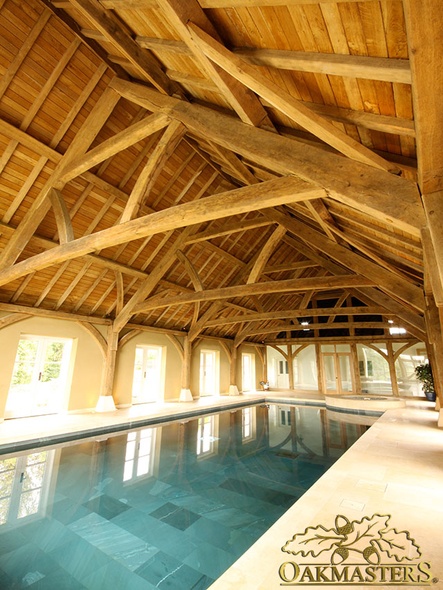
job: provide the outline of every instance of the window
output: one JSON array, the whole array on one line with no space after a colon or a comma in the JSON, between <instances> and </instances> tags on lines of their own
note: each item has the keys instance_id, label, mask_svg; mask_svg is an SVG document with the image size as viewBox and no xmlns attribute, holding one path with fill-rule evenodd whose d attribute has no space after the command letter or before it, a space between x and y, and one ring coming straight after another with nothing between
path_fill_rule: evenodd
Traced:
<instances>
[{"instance_id":1,"label":"window","mask_svg":"<svg viewBox=\"0 0 443 590\"><path fill-rule=\"evenodd\" d=\"M43 451L23 456L0 460L0 526L14 526L19 521L40 518L43 514L46 507L51 468L53 460L54 451Z\"/></svg>"},{"instance_id":2,"label":"window","mask_svg":"<svg viewBox=\"0 0 443 590\"><path fill-rule=\"evenodd\" d=\"M256 438L256 408L250 407L242 409L242 442L245 443L252 441Z\"/></svg>"},{"instance_id":3,"label":"window","mask_svg":"<svg viewBox=\"0 0 443 590\"><path fill-rule=\"evenodd\" d=\"M196 451L198 459L214 455L217 451L218 445L218 416L212 415L208 416L205 416L198 419L197 438L197 447Z\"/></svg>"},{"instance_id":4,"label":"window","mask_svg":"<svg viewBox=\"0 0 443 590\"><path fill-rule=\"evenodd\" d=\"M123 478L124 482L150 476L153 474L154 454L155 448L156 432L156 428L150 428L128 433L127 439Z\"/></svg>"},{"instance_id":5,"label":"window","mask_svg":"<svg viewBox=\"0 0 443 590\"><path fill-rule=\"evenodd\" d=\"M279 360L279 374L281 375L290 373L289 372L289 370L288 361Z\"/></svg>"},{"instance_id":6,"label":"window","mask_svg":"<svg viewBox=\"0 0 443 590\"><path fill-rule=\"evenodd\" d=\"M19 342L6 406L5 417L16 417L55 413L59 412L65 405L72 341L71 339L53 338L40 336L24 335Z\"/></svg>"}]
</instances>

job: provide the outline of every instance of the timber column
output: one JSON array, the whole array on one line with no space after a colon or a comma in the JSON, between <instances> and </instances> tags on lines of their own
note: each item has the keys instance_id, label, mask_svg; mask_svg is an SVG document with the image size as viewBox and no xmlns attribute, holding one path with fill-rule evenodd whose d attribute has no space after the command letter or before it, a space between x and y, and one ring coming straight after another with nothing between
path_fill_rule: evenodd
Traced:
<instances>
[{"instance_id":1,"label":"timber column","mask_svg":"<svg viewBox=\"0 0 443 590\"><path fill-rule=\"evenodd\" d=\"M230 357L230 378L229 395L232 396L236 395L240 395L236 382L237 372L238 347L233 344Z\"/></svg>"},{"instance_id":2,"label":"timber column","mask_svg":"<svg viewBox=\"0 0 443 590\"><path fill-rule=\"evenodd\" d=\"M113 390L117 352L118 348L119 331L115 331L111 325L108 331L107 348L102 391L96 406L96 412L102 412L115 411L116 409L113 397Z\"/></svg>"},{"instance_id":3,"label":"timber column","mask_svg":"<svg viewBox=\"0 0 443 590\"><path fill-rule=\"evenodd\" d=\"M181 390L179 400L181 402L193 402L193 397L190 389L191 377L191 365L192 347L192 343L187 335L184 337L183 348L182 375L181 376Z\"/></svg>"}]
</instances>

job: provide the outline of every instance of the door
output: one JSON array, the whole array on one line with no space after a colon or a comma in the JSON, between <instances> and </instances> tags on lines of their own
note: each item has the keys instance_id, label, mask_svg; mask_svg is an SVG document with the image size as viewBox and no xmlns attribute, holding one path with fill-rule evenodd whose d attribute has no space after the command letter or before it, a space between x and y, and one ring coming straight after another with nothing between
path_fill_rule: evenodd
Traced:
<instances>
[{"instance_id":1,"label":"door","mask_svg":"<svg viewBox=\"0 0 443 590\"><path fill-rule=\"evenodd\" d=\"M287 360L276 360L277 366L277 388L289 389L289 368Z\"/></svg>"},{"instance_id":2,"label":"door","mask_svg":"<svg viewBox=\"0 0 443 590\"><path fill-rule=\"evenodd\" d=\"M218 377L217 354L215 351L205 350L200 351L200 396L207 396L216 395L219 393L218 388Z\"/></svg>"},{"instance_id":3,"label":"door","mask_svg":"<svg viewBox=\"0 0 443 590\"><path fill-rule=\"evenodd\" d=\"M327 393L339 394L353 391L353 378L351 368L351 356L347 353L322 353L323 358L325 389Z\"/></svg>"},{"instance_id":4,"label":"door","mask_svg":"<svg viewBox=\"0 0 443 590\"><path fill-rule=\"evenodd\" d=\"M67 392L67 383L72 345L72 339L55 339L47 337L31 336L23 336L19 342L5 412L5 418L13 418L46 414L57 413L66 406Z\"/></svg>"},{"instance_id":5,"label":"door","mask_svg":"<svg viewBox=\"0 0 443 590\"><path fill-rule=\"evenodd\" d=\"M132 396L133 404L150 403L163 400L163 384L164 380L162 377L162 347L156 346L136 346L133 383Z\"/></svg>"}]
</instances>

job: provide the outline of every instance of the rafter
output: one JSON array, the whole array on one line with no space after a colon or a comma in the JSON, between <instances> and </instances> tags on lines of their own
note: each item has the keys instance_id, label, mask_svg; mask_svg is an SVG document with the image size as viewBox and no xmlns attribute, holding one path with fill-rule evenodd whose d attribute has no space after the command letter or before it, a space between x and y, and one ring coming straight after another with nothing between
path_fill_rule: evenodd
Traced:
<instances>
[{"instance_id":1,"label":"rafter","mask_svg":"<svg viewBox=\"0 0 443 590\"><path fill-rule=\"evenodd\" d=\"M184 41L209 77L217 84L228 102L236 112L242 121L255 126L265 126L274 128L265 110L254 93L244 88L237 80L207 59L189 33L186 23L191 20L200 26L205 31L214 37L219 39L218 33L196 0L187 0L185 4L180 0L158 0L158 5L164 16L173 26Z\"/></svg>"},{"instance_id":2,"label":"rafter","mask_svg":"<svg viewBox=\"0 0 443 590\"><path fill-rule=\"evenodd\" d=\"M304 224L291 217L273 209L266 213L270 218L282 225L297 236L350 270L372 279L385 291L395 298L400 298L407 304L422 312L425 306L422 290L410 282L394 274L388 270L336 243L316 231L309 228Z\"/></svg>"},{"instance_id":3,"label":"rafter","mask_svg":"<svg viewBox=\"0 0 443 590\"><path fill-rule=\"evenodd\" d=\"M386 171L399 172L394 166L383 159L319 116L314 113L301 102L296 100L287 92L280 88L243 60L228 50L222 45L191 22L188 27L192 33L192 37L207 56L224 69L279 110L309 131L342 153L355 160Z\"/></svg>"},{"instance_id":4,"label":"rafter","mask_svg":"<svg viewBox=\"0 0 443 590\"><path fill-rule=\"evenodd\" d=\"M243 125L233 118L198 105L191 105L169 97L164 97L158 93L139 85L115 79L111 84L121 95L132 101L153 111L161 111L182 122L196 134L213 141L267 168L281 174L294 174L325 188L329 196L386 223L391 224L415 236L419 236L421 228L424 224L424 215L417 188L414 183L383 171L322 150L311 145L302 145L301 143L265 130ZM401 195L402 207L398 208L395 195Z\"/></svg>"},{"instance_id":5,"label":"rafter","mask_svg":"<svg viewBox=\"0 0 443 590\"><path fill-rule=\"evenodd\" d=\"M119 94L109 87L97 102L81 129L71 144L52 175L44 186L21 222L19 227L7 244L0 257L0 268L13 264L22 251L50 208L49 194L52 188L62 189L63 183L59 180L67 167L81 154L85 152L97 135L119 100Z\"/></svg>"},{"instance_id":6,"label":"rafter","mask_svg":"<svg viewBox=\"0 0 443 590\"><path fill-rule=\"evenodd\" d=\"M206 290L200 293L191 293L176 297L167 297L165 300L160 293L152 302L148 301L140 304L136 309L137 312L143 312L164 307L193 303L199 301L212 301L220 299L227 299L240 297L249 297L263 294L297 292L309 290L329 290L337 288L341 288L367 286L372 286L376 283L368 279L354 275L343 275L339 277L332 276L308 278L304 279L291 279L279 281L263 282L216 289Z\"/></svg>"},{"instance_id":7,"label":"rafter","mask_svg":"<svg viewBox=\"0 0 443 590\"><path fill-rule=\"evenodd\" d=\"M145 198L149 192L159 174L165 162L184 135L186 130L182 124L174 120L168 127L157 144L137 180L126 205L120 220L121 224L136 217Z\"/></svg>"},{"instance_id":8,"label":"rafter","mask_svg":"<svg viewBox=\"0 0 443 590\"><path fill-rule=\"evenodd\" d=\"M145 118L133 124L102 143L75 160L69 165L65 166L65 168L59 179L61 182L66 183L98 164L162 129L170 123L169 117L156 113Z\"/></svg>"},{"instance_id":9,"label":"rafter","mask_svg":"<svg viewBox=\"0 0 443 590\"><path fill-rule=\"evenodd\" d=\"M263 270L267 262L273 253L275 249L285 234L287 229L279 225L269 237L260 252L251 271L247 280L247 284L251 284L256 282Z\"/></svg>"},{"instance_id":10,"label":"rafter","mask_svg":"<svg viewBox=\"0 0 443 590\"><path fill-rule=\"evenodd\" d=\"M204 199L187 203L148 215L77 239L19 263L0 272L0 284L4 284L34 271L88 254L94 251L124 243L133 240L212 220L295 201L324 197L324 191L294 177L285 177L236 190L218 194Z\"/></svg>"},{"instance_id":11,"label":"rafter","mask_svg":"<svg viewBox=\"0 0 443 590\"><path fill-rule=\"evenodd\" d=\"M97 0L70 0L70 4L84 17L86 17L93 27L102 33L107 41L119 51L131 64L141 79L149 82L161 92L170 95L180 92L178 88L171 82L161 68L160 64L154 56L148 52L142 50L135 42L130 35L121 28L115 20L112 15L107 12Z\"/></svg>"}]
</instances>

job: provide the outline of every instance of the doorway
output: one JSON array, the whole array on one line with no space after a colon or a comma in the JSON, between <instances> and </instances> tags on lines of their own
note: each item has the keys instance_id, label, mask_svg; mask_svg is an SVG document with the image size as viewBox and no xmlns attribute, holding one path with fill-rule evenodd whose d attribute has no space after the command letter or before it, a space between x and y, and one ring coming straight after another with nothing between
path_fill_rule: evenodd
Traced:
<instances>
[{"instance_id":1,"label":"doorway","mask_svg":"<svg viewBox=\"0 0 443 590\"><path fill-rule=\"evenodd\" d=\"M213 396L219 394L219 373L218 354L216 351L208 350L201 350L200 355L200 381L199 386L200 396Z\"/></svg>"},{"instance_id":2,"label":"doorway","mask_svg":"<svg viewBox=\"0 0 443 590\"><path fill-rule=\"evenodd\" d=\"M251 391L255 390L255 365L254 361L255 359L253 355L249 353L242 353L242 391L244 392Z\"/></svg>"},{"instance_id":3,"label":"doorway","mask_svg":"<svg viewBox=\"0 0 443 590\"><path fill-rule=\"evenodd\" d=\"M339 394L351 392L354 390L353 376L351 368L351 354L346 352L323 352L322 354L324 370L324 389L326 393Z\"/></svg>"},{"instance_id":4,"label":"doorway","mask_svg":"<svg viewBox=\"0 0 443 590\"><path fill-rule=\"evenodd\" d=\"M67 339L28 335L22 335L19 341L5 412L5 418L13 418L34 416L57 413L66 408L68 379L72 345L72 339Z\"/></svg>"},{"instance_id":5,"label":"doorway","mask_svg":"<svg viewBox=\"0 0 443 590\"><path fill-rule=\"evenodd\" d=\"M163 372L164 358L162 346L151 346L153 345L143 346L136 346L135 355L134 371L132 393L132 403L135 404L159 402L163 400L164 392L164 370Z\"/></svg>"}]
</instances>

